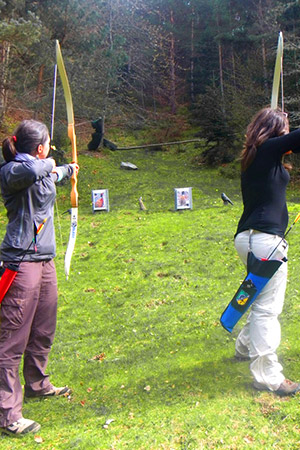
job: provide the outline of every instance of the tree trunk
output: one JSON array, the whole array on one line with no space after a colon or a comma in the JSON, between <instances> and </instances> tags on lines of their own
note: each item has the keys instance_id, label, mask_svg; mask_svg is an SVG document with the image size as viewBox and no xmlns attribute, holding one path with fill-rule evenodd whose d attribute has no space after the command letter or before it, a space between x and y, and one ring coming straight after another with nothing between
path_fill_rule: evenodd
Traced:
<instances>
[{"instance_id":1,"label":"tree trunk","mask_svg":"<svg viewBox=\"0 0 300 450\"><path fill-rule=\"evenodd\" d=\"M219 64L219 70L220 86L222 101L224 101L224 88L223 71L223 62L222 49L222 45L220 41L218 45Z\"/></svg>"},{"instance_id":2,"label":"tree trunk","mask_svg":"<svg viewBox=\"0 0 300 450\"><path fill-rule=\"evenodd\" d=\"M224 91L224 87L223 68L223 52L221 40L219 40L218 45L218 49L219 69L219 77L221 96L221 101L223 113L225 113ZM220 32L220 23L219 14L217 14L217 18L216 19L217 23L218 35Z\"/></svg>"},{"instance_id":3,"label":"tree trunk","mask_svg":"<svg viewBox=\"0 0 300 450\"><path fill-rule=\"evenodd\" d=\"M236 67L235 60L234 47L232 43L231 45L231 52L232 66L233 80L234 88L236 88Z\"/></svg>"},{"instance_id":4,"label":"tree trunk","mask_svg":"<svg viewBox=\"0 0 300 450\"><path fill-rule=\"evenodd\" d=\"M268 92L268 81L267 64L266 51L265 40L262 36L261 45L262 58L263 78L264 88L266 92L267 94ZM263 35L264 31L264 27L266 26L264 19L263 6L261 0L259 0L258 7L258 16L260 28L260 31Z\"/></svg>"},{"instance_id":5,"label":"tree trunk","mask_svg":"<svg viewBox=\"0 0 300 450\"><path fill-rule=\"evenodd\" d=\"M42 64L39 69L38 76L37 94L37 95L39 99L42 95L43 85L43 78L45 65L43 64Z\"/></svg>"},{"instance_id":6,"label":"tree trunk","mask_svg":"<svg viewBox=\"0 0 300 450\"><path fill-rule=\"evenodd\" d=\"M192 11L191 30L191 53L190 72L190 90L191 100L193 104L195 100L194 83L194 56L195 58L194 51L194 36L195 20L194 16L195 12L194 10L194 6L192 6Z\"/></svg>"},{"instance_id":7,"label":"tree trunk","mask_svg":"<svg viewBox=\"0 0 300 450\"><path fill-rule=\"evenodd\" d=\"M43 82L44 70L45 66L43 63L39 68L38 76L37 91L37 105L39 105L39 102L42 96L43 86ZM38 119L38 111L35 111L34 116L35 119Z\"/></svg>"},{"instance_id":8,"label":"tree trunk","mask_svg":"<svg viewBox=\"0 0 300 450\"><path fill-rule=\"evenodd\" d=\"M263 69L264 87L267 94L268 91L268 85L267 81L268 77L267 70L266 50L265 41L263 37L262 40L261 44L262 54L262 59Z\"/></svg>"},{"instance_id":9,"label":"tree trunk","mask_svg":"<svg viewBox=\"0 0 300 450\"><path fill-rule=\"evenodd\" d=\"M8 91L8 86L7 86L9 74L8 65L9 65L10 47L10 42L4 40L0 48L0 63L1 61L0 68L0 120L2 120L5 114L7 105Z\"/></svg>"},{"instance_id":10,"label":"tree trunk","mask_svg":"<svg viewBox=\"0 0 300 450\"><path fill-rule=\"evenodd\" d=\"M176 85L175 64L175 41L174 34L172 31L170 34L170 89L170 98L171 112L172 114L176 114L177 109L176 104ZM170 21L172 26L174 26L174 21L173 10L171 10L170 17Z\"/></svg>"},{"instance_id":11,"label":"tree trunk","mask_svg":"<svg viewBox=\"0 0 300 450\"><path fill-rule=\"evenodd\" d=\"M104 134L104 123L105 123L107 107L109 103L110 89L111 81L111 77L109 68L108 68L106 84L106 89L104 101L102 119L103 117L103 131L102 138L100 144L101 145L102 145ZM114 47L113 32L113 17L112 0L110 0L108 5L109 9L109 47L112 54L113 52Z\"/></svg>"}]
</instances>

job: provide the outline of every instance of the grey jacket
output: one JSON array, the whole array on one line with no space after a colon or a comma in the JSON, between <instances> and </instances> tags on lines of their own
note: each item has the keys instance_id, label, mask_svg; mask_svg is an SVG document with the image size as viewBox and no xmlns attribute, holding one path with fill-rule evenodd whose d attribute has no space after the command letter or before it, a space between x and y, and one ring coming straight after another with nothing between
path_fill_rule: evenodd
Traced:
<instances>
[{"instance_id":1,"label":"grey jacket","mask_svg":"<svg viewBox=\"0 0 300 450\"><path fill-rule=\"evenodd\" d=\"M7 212L8 222L6 233L2 243L0 257L2 261L18 262L24 257L23 261L34 261L49 260L53 258L56 252L53 213L56 191L55 182L59 179L55 173L51 173L53 168L53 161L50 159L36 159L24 162L12 161L1 166L0 171L0 179L2 195ZM73 171L71 165L64 165L59 168L63 177L70 177ZM44 226L34 241L35 235L35 231L42 223L46 219Z\"/></svg>"}]
</instances>

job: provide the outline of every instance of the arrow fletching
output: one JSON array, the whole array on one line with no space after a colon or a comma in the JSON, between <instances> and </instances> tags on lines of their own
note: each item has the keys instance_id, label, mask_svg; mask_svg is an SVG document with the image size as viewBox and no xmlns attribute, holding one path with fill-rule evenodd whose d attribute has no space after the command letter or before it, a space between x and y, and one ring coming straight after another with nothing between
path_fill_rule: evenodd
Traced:
<instances>
[{"instance_id":1,"label":"arrow fletching","mask_svg":"<svg viewBox=\"0 0 300 450\"><path fill-rule=\"evenodd\" d=\"M296 224L300 218L300 212L299 212L296 217L293 223L294 224Z\"/></svg>"}]
</instances>

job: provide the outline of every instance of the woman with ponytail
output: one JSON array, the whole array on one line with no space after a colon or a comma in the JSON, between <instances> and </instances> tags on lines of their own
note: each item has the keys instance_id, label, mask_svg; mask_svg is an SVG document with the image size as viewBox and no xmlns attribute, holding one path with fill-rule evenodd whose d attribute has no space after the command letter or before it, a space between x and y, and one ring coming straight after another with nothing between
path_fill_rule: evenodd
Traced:
<instances>
[{"instance_id":1,"label":"woman with ponytail","mask_svg":"<svg viewBox=\"0 0 300 450\"><path fill-rule=\"evenodd\" d=\"M55 335L57 303L57 286L56 273L53 259L55 255L55 239L53 217L53 208L56 192L55 183L63 178L72 176L73 172L78 172L78 164L72 164L56 167L54 159L48 157L50 142L48 129L43 123L33 120L23 120L12 135L3 141L2 151L5 162L0 168L0 179L2 195L7 212L8 222L5 235L1 247L0 257L4 267L11 263L19 264L17 275L1 304L0 321L0 430L8 434L21 436L29 432L36 432L41 427L37 422L23 417L22 412L23 393L19 377L19 367L23 356L23 373L25 382L24 393L25 397L46 397L58 395L67 395L71 390L67 387L58 388L52 385L46 372L48 357Z\"/></svg>"},{"instance_id":2,"label":"woman with ponytail","mask_svg":"<svg viewBox=\"0 0 300 450\"><path fill-rule=\"evenodd\" d=\"M261 390L268 390L280 395L293 395L300 390L300 384L286 379L282 372L283 368L279 362L276 353L281 337L280 325L278 319L283 307L287 278L287 256L288 244L283 238L288 222L288 214L286 202L286 190L290 177L286 166L282 161L284 154L290 151L300 153L300 129L290 132L287 114L283 112L269 108L264 108L256 114L247 129L245 144L241 157L241 185L244 208L243 213L240 219L235 237L235 246L243 263L247 266L247 256L250 248L257 258L268 258L274 248L280 243L271 259L285 259L283 263L262 291L253 304L245 326L240 332L236 341L236 359L241 360L250 359L250 369L254 378L254 388Z\"/></svg>"}]
</instances>

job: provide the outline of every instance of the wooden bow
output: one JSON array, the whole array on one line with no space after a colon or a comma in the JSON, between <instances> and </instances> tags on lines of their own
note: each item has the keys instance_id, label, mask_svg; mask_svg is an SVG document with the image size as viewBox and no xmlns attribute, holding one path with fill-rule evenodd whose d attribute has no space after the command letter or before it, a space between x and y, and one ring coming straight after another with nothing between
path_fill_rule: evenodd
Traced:
<instances>
[{"instance_id":1,"label":"wooden bow","mask_svg":"<svg viewBox=\"0 0 300 450\"><path fill-rule=\"evenodd\" d=\"M75 126L72 97L69 84L58 39L56 41L56 57L57 65L63 87L66 104L68 125L68 135L70 139L72 147L72 162L77 164L77 150L75 130ZM67 280L69 276L71 260L75 245L77 232L78 214L78 202L77 179L76 173L74 172L71 179L71 227L68 245L65 256L65 272Z\"/></svg>"},{"instance_id":2,"label":"wooden bow","mask_svg":"<svg viewBox=\"0 0 300 450\"><path fill-rule=\"evenodd\" d=\"M281 85L281 108L284 112L284 108L283 85L283 35L281 31L279 34L278 41L276 58L273 78L273 82L271 100L271 109L278 109L278 102L280 83Z\"/></svg>"}]
</instances>

